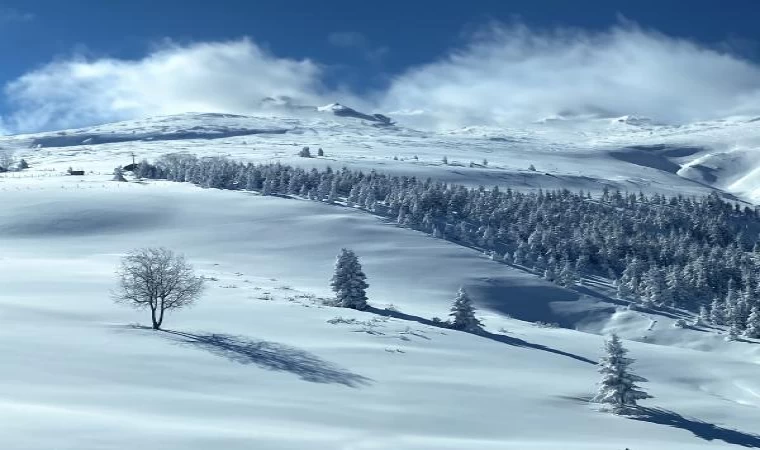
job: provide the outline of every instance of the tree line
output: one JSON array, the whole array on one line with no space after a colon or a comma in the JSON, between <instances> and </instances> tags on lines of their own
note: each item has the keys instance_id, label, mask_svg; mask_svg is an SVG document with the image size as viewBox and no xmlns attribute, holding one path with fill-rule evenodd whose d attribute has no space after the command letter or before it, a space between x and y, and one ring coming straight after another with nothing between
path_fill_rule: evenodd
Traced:
<instances>
[{"instance_id":1,"label":"tree line","mask_svg":"<svg viewBox=\"0 0 760 450\"><path fill-rule=\"evenodd\" d=\"M192 183L207 188L256 191L264 195L297 196L315 201L342 202L395 220L400 225L486 251L494 259L533 271L558 284L571 286L581 281L582 276L600 276L610 279L617 288L619 298L649 307L681 308L700 313L700 320L729 327L734 331L760 337L760 283L758 273L760 215L758 210L723 200L717 192L702 196L673 196L637 194L606 189L598 197L582 191L556 190L523 192L509 188L470 187L411 176L394 176L373 171L365 172L347 169L307 169L280 164L257 164L238 162L221 157L198 157L188 154L168 154L151 163L143 160L134 170L137 177Z\"/></svg>"}]
</instances>

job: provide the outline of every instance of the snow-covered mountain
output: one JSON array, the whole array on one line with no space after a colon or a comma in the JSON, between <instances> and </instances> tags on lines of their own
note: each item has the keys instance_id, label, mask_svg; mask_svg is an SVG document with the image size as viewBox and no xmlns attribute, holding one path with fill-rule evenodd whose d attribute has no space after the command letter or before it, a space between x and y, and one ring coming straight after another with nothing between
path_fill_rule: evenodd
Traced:
<instances>
[{"instance_id":1,"label":"snow-covered mountain","mask_svg":"<svg viewBox=\"0 0 760 450\"><path fill-rule=\"evenodd\" d=\"M635 192L698 193L715 188L749 201L760 199L760 180L754 170L760 162L760 129L755 118L741 118L679 126L658 125L645 118L630 116L613 119L586 118L551 121L512 128L474 126L441 132L419 131L392 124L391 118L378 114L369 114L336 103L321 107L302 107L296 113L290 104L286 110L278 109L270 115L245 116L228 114L194 113L121 122L78 129L0 138L0 147L11 149L34 160L40 155L52 155L64 148L97 155L91 163L103 162L102 171L113 162L100 156L136 152L137 158L182 150L226 155L257 161L281 160L293 163L345 165L424 175L468 184L507 185L531 189L563 187L598 191L607 186ZM331 157L326 161L304 161L294 157L302 146L322 147ZM528 173L527 169L532 163L538 171ZM449 160L449 165L442 165L443 156Z\"/></svg>"},{"instance_id":2,"label":"snow-covered mountain","mask_svg":"<svg viewBox=\"0 0 760 450\"><path fill-rule=\"evenodd\" d=\"M716 190L726 197L755 203L760 196L757 146L760 141L757 120L742 118L680 126L657 125L641 118L558 120L511 128L474 127L438 132L413 130L381 117L336 104L320 108L273 107L271 114L252 116L192 113L30 135L0 137L0 147L31 164L28 170L0 174L0 385L0 442L13 449L189 448L266 449L334 448L389 449L690 449L759 447L760 385L756 375L760 344L752 338L728 343L717 331L675 327L676 316L628 309L610 300L611 287L595 279L573 289L561 288L534 275L490 259L476 250L395 225L357 208L151 180L111 182L113 167L176 152L305 167L345 167L461 183L526 190L564 188L598 193L605 188L672 194L703 194ZM132 326L146 321L145 313L116 306L109 298L119 257L132 248L162 245L183 252L210 284L197 307L168 316L165 333ZM587 403L599 378L594 363L601 355L603 336L614 330L624 338L652 400L643 401L648 415L638 420L601 413ZM342 246L356 250L368 275L371 312L361 312L325 306L334 259ZM445 317L459 285L469 288L488 333L476 335L436 327L430 318ZM305 146L325 151L322 158L300 158L297 153ZM562 321L568 328L554 328L520 319ZM67 167L86 172L82 177L65 175Z\"/></svg>"}]
</instances>

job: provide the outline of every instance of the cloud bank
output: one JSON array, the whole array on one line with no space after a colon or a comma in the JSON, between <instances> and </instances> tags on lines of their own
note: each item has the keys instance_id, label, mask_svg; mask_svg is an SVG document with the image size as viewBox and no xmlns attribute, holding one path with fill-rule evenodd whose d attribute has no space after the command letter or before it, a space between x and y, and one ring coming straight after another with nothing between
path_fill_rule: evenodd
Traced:
<instances>
[{"instance_id":1,"label":"cloud bank","mask_svg":"<svg viewBox=\"0 0 760 450\"><path fill-rule=\"evenodd\" d=\"M465 47L451 52L445 59L414 68L396 78L383 96L383 106L391 110L415 111L421 121L438 126L457 126L477 124L499 124L538 119L554 115L589 114L615 116L631 114L646 116L663 122L683 122L742 114L760 113L760 66L690 42L627 25L596 33L565 29L538 32L519 25L510 27L497 26L481 32Z\"/></svg>"},{"instance_id":2,"label":"cloud bank","mask_svg":"<svg viewBox=\"0 0 760 450\"><path fill-rule=\"evenodd\" d=\"M204 43L182 46L169 44L139 60L95 59L78 58L54 62L24 75L5 86L4 94L13 111L5 120L6 127L19 131L59 128L152 115L197 111L254 113L265 96L287 96L302 104L321 104L338 101L393 115L403 124L431 128L451 128L472 125L510 125L556 115L588 115L611 116L634 114L665 122L678 123L736 115L760 115L760 65L726 52L623 23L606 31L597 32L569 29L535 30L522 25L493 25L471 36L465 44L438 60L416 66L392 77L386 89L369 93L331 92L325 88L326 74L319 62L276 57L248 39L229 42ZM357 36L344 33L330 37L335 45L355 45Z\"/></svg>"},{"instance_id":3,"label":"cloud bank","mask_svg":"<svg viewBox=\"0 0 760 450\"><path fill-rule=\"evenodd\" d=\"M5 86L6 97L14 112L5 122L20 131L68 127L77 125L191 111L236 112L250 112L266 96L286 96L308 103L323 102L322 71L319 65L309 60L300 61L276 57L263 50L252 41L246 39L232 42L203 43L186 46L166 45L143 59L134 61L111 59L87 60L83 58L55 62L24 75Z\"/></svg>"}]
</instances>

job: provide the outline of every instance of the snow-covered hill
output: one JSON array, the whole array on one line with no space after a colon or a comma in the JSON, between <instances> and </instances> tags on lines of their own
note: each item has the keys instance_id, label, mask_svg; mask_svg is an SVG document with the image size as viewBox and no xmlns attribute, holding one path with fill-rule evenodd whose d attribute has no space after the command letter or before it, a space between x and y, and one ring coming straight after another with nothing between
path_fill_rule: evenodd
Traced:
<instances>
[{"instance_id":1,"label":"snow-covered hill","mask_svg":"<svg viewBox=\"0 0 760 450\"><path fill-rule=\"evenodd\" d=\"M645 119L629 116L613 120L584 118L552 121L516 128L469 127L445 132L426 132L390 125L391 119L384 116L366 114L336 103L312 110L277 109L272 115L246 116L223 114L195 113L123 122L79 129L19 136L0 137L0 148L15 149L18 155L43 164L74 154L88 168L111 169L114 161L126 164L133 153L139 158L180 151L226 156L254 161L280 161L292 164L345 166L432 177L446 181L468 184L499 185L530 189L563 187L599 191L605 186L622 190L690 194L707 192L714 187L750 201L760 198L760 181L755 170L759 161L760 130L756 119L742 118L680 126L656 125ZM304 160L295 157L303 146L325 149L326 159ZM532 164L537 171L527 170ZM445 156L449 165L441 163Z\"/></svg>"},{"instance_id":2,"label":"snow-covered hill","mask_svg":"<svg viewBox=\"0 0 760 450\"><path fill-rule=\"evenodd\" d=\"M492 261L477 251L400 227L354 208L157 181L110 182L112 167L177 151L254 161L355 168L416 175L474 185L498 185L529 189L562 187L598 191L605 186L668 193L704 193L716 187L752 201L755 197L755 122L743 119L678 127L604 120L503 130L474 127L444 133L420 132L399 126L377 127L362 118L315 111L293 117L188 114L33 135L0 138L0 146L29 161L32 169L0 175L0 387L0 440L6 449L220 448L313 449L682 449L760 447L760 383L757 379L760 343L727 341L713 331L674 328L674 317L629 310L609 300L600 284L564 290L516 268ZM200 273L213 280L197 307L169 316L165 332L145 331L146 315L114 304L109 298L119 257L132 248L161 245L184 252ZM624 337L652 399L642 402L649 415L637 420L600 413L587 403L598 379L594 362L601 354L603 335L612 330ZM336 253L349 246L360 256L369 280L370 313L322 306ZM459 285L470 289L488 332L477 336L432 326L431 317L444 317ZM302 146L324 149L324 158L296 157ZM534 320L564 323L565 329L536 326ZM68 166L87 172L82 178L64 175Z\"/></svg>"}]
</instances>

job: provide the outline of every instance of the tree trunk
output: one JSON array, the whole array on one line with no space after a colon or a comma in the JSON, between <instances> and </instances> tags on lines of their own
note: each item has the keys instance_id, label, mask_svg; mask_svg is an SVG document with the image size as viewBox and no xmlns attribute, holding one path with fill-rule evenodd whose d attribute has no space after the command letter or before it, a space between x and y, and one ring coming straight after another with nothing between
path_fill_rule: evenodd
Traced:
<instances>
[{"instance_id":1,"label":"tree trunk","mask_svg":"<svg viewBox=\"0 0 760 450\"><path fill-rule=\"evenodd\" d=\"M159 305L158 310L159 308L159 316L157 322L156 329L160 329L161 326L164 318L165 308L164 303L164 299L161 299Z\"/></svg>"},{"instance_id":2,"label":"tree trunk","mask_svg":"<svg viewBox=\"0 0 760 450\"><path fill-rule=\"evenodd\" d=\"M157 320L156 313L156 308L151 308L151 310L152 328L155 330L160 330L161 320Z\"/></svg>"}]
</instances>

